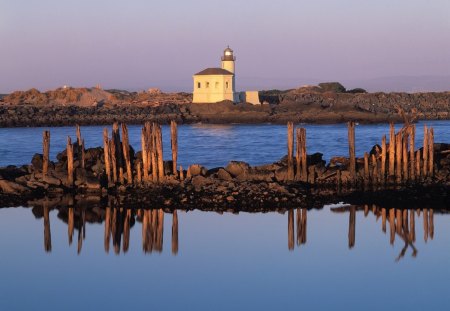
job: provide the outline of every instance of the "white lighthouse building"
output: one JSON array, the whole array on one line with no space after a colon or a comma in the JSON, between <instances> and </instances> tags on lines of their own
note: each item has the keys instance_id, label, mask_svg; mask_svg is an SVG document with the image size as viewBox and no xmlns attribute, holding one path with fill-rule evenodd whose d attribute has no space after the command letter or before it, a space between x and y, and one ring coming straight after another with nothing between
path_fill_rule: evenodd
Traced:
<instances>
[{"instance_id":1,"label":"white lighthouse building","mask_svg":"<svg viewBox=\"0 0 450 311\"><path fill-rule=\"evenodd\" d=\"M224 51L221 61L221 68L207 68L197 73L193 77L194 84L193 89L193 103L214 103L226 100L237 102L238 100L238 95L235 89L235 61L236 59L231 48L227 47Z\"/></svg>"}]
</instances>

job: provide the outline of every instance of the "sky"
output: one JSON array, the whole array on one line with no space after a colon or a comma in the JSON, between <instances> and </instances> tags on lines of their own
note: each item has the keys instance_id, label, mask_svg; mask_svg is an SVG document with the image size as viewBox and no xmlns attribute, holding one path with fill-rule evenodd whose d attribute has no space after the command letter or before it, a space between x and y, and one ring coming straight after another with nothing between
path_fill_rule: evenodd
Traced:
<instances>
[{"instance_id":1,"label":"sky","mask_svg":"<svg viewBox=\"0 0 450 311\"><path fill-rule=\"evenodd\" d=\"M364 87L370 90L400 90L409 91L450 90L450 0L444 0L245 0L151 0L116 1L112 0L0 0L0 93L36 88L43 91L66 85L77 87L89 87L99 84L105 89L112 88L139 90L155 87L167 91L192 91L192 75L206 67L220 67L220 57L228 44L234 50L236 58L236 90L286 89L329 81L341 81L347 88Z\"/></svg>"}]
</instances>

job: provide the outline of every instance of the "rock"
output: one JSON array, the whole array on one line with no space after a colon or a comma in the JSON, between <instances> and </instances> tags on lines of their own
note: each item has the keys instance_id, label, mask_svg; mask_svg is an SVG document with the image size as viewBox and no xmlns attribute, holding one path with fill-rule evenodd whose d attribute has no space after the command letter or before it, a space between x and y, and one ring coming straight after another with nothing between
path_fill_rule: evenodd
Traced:
<instances>
[{"instance_id":1,"label":"rock","mask_svg":"<svg viewBox=\"0 0 450 311\"><path fill-rule=\"evenodd\" d=\"M75 185L78 186L85 184L87 181L87 177L86 170L85 170L81 168L76 168L75 171Z\"/></svg>"},{"instance_id":2,"label":"rock","mask_svg":"<svg viewBox=\"0 0 450 311\"><path fill-rule=\"evenodd\" d=\"M200 175L205 176L207 174L207 170L204 166L197 164L192 164L189 168L191 176L195 176Z\"/></svg>"},{"instance_id":3,"label":"rock","mask_svg":"<svg viewBox=\"0 0 450 311\"><path fill-rule=\"evenodd\" d=\"M55 186L60 186L62 182L61 181L60 179L50 176L46 176L44 182L48 184L48 185Z\"/></svg>"},{"instance_id":4,"label":"rock","mask_svg":"<svg viewBox=\"0 0 450 311\"><path fill-rule=\"evenodd\" d=\"M198 175L193 177L191 182L193 186L194 186L197 191L209 183L208 179L200 175Z\"/></svg>"},{"instance_id":5,"label":"rock","mask_svg":"<svg viewBox=\"0 0 450 311\"><path fill-rule=\"evenodd\" d=\"M281 167L275 171L275 179L278 181L285 181L287 177L287 167Z\"/></svg>"},{"instance_id":6,"label":"rock","mask_svg":"<svg viewBox=\"0 0 450 311\"><path fill-rule=\"evenodd\" d=\"M101 190L101 186L99 180L95 178L91 177L87 177L86 180L85 186L88 191L97 191Z\"/></svg>"},{"instance_id":7,"label":"rock","mask_svg":"<svg viewBox=\"0 0 450 311\"><path fill-rule=\"evenodd\" d=\"M242 161L230 161L226 167L225 170L229 173L234 177L236 177L249 171L250 167L251 166L247 163Z\"/></svg>"},{"instance_id":8,"label":"rock","mask_svg":"<svg viewBox=\"0 0 450 311\"><path fill-rule=\"evenodd\" d=\"M27 191L27 189L23 186L19 184L12 181L4 180L5 179L0 179L0 190L4 193L15 194L19 194Z\"/></svg>"},{"instance_id":9,"label":"rock","mask_svg":"<svg viewBox=\"0 0 450 311\"><path fill-rule=\"evenodd\" d=\"M32 158L31 163L34 170L42 170L43 166L43 155L41 154L37 154L36 152Z\"/></svg>"},{"instance_id":10,"label":"rock","mask_svg":"<svg viewBox=\"0 0 450 311\"><path fill-rule=\"evenodd\" d=\"M322 159L323 155L322 153L313 153L315 154L307 155L307 160L308 166L311 165L316 165L320 163L321 164L325 164L325 161Z\"/></svg>"},{"instance_id":11,"label":"rock","mask_svg":"<svg viewBox=\"0 0 450 311\"><path fill-rule=\"evenodd\" d=\"M232 179L232 176L224 169L220 168L217 173L217 177L222 180L229 181L233 180Z\"/></svg>"}]
</instances>

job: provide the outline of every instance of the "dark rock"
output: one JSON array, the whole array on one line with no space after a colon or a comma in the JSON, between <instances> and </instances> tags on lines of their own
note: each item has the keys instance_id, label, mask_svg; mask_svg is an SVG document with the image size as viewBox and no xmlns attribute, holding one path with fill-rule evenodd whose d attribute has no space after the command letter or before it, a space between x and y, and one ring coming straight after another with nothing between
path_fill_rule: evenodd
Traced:
<instances>
[{"instance_id":1,"label":"dark rock","mask_svg":"<svg viewBox=\"0 0 450 311\"><path fill-rule=\"evenodd\" d=\"M220 168L217 173L217 177L222 180L229 181L233 180L232 179L232 176L225 169L221 168Z\"/></svg>"},{"instance_id":2,"label":"dark rock","mask_svg":"<svg viewBox=\"0 0 450 311\"><path fill-rule=\"evenodd\" d=\"M43 166L43 155L41 154L37 154L36 152L32 158L31 163L34 170L42 170Z\"/></svg>"},{"instance_id":3,"label":"dark rock","mask_svg":"<svg viewBox=\"0 0 450 311\"><path fill-rule=\"evenodd\" d=\"M242 174L246 173L250 170L250 166L248 163L241 161L230 161L226 167L225 170L229 173L234 177L236 177Z\"/></svg>"}]
</instances>

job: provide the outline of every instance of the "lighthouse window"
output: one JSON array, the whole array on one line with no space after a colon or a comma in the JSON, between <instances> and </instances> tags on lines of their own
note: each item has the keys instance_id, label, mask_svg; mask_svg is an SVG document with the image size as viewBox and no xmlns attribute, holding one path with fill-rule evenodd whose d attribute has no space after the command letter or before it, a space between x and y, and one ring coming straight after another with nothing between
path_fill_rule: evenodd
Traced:
<instances>
[{"instance_id":1,"label":"lighthouse window","mask_svg":"<svg viewBox=\"0 0 450 311\"><path fill-rule=\"evenodd\" d=\"M228 84L229 85L227 81L226 83L226 88L228 88Z\"/></svg>"},{"instance_id":2,"label":"lighthouse window","mask_svg":"<svg viewBox=\"0 0 450 311\"><path fill-rule=\"evenodd\" d=\"M209 82L206 82L206 88L209 88Z\"/></svg>"},{"instance_id":3,"label":"lighthouse window","mask_svg":"<svg viewBox=\"0 0 450 311\"><path fill-rule=\"evenodd\" d=\"M199 81L197 84L198 89L199 88L201 88L201 83Z\"/></svg>"}]
</instances>

